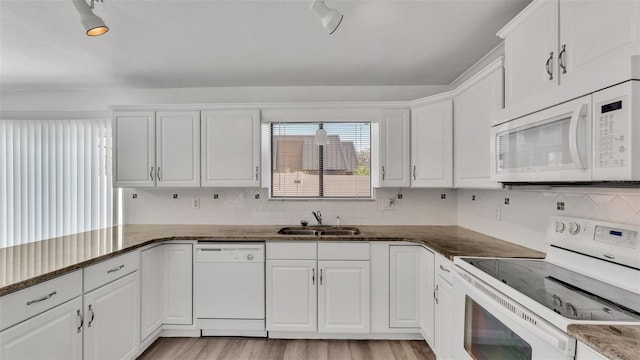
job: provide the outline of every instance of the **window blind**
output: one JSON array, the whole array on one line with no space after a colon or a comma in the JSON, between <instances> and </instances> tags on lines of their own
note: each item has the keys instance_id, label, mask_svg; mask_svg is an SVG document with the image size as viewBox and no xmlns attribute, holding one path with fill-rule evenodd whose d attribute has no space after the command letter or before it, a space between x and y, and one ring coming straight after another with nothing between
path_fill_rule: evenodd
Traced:
<instances>
[{"instance_id":1,"label":"window blind","mask_svg":"<svg viewBox=\"0 0 640 360\"><path fill-rule=\"evenodd\" d=\"M371 198L370 162L371 138L370 123L363 122L351 123L323 123L322 126L327 133L326 145L320 146L316 143L315 133L321 127L320 123L287 123L271 123L272 166L271 197L279 198Z\"/></svg>"},{"instance_id":2,"label":"window blind","mask_svg":"<svg viewBox=\"0 0 640 360\"><path fill-rule=\"evenodd\" d=\"M8 247L105 227L113 225L113 203L111 177L111 122L107 120L0 120L0 247Z\"/></svg>"}]
</instances>

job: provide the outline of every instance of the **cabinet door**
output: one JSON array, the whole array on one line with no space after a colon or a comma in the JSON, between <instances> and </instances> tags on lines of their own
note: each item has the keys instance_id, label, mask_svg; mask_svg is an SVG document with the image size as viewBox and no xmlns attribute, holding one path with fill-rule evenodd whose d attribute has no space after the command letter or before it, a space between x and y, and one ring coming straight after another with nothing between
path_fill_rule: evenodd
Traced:
<instances>
[{"instance_id":1,"label":"cabinet door","mask_svg":"<svg viewBox=\"0 0 640 360\"><path fill-rule=\"evenodd\" d=\"M436 276L436 292L435 323L436 327L435 334L435 347L434 351L439 359L451 359L451 342L452 296L453 287L449 283L439 276Z\"/></svg>"},{"instance_id":2,"label":"cabinet door","mask_svg":"<svg viewBox=\"0 0 640 360\"><path fill-rule=\"evenodd\" d=\"M84 359L131 359L137 354L139 341L139 275L137 271L122 278L88 293L84 297L84 311L85 326L84 349Z\"/></svg>"},{"instance_id":3,"label":"cabinet door","mask_svg":"<svg viewBox=\"0 0 640 360\"><path fill-rule=\"evenodd\" d=\"M417 107L412 109L411 129L411 187L453 187L453 131L452 100L444 101Z\"/></svg>"},{"instance_id":4,"label":"cabinet door","mask_svg":"<svg viewBox=\"0 0 640 360\"><path fill-rule=\"evenodd\" d=\"M313 332L317 331L317 290L318 274L315 260L266 260L266 330L271 331L282 331Z\"/></svg>"},{"instance_id":5,"label":"cabinet door","mask_svg":"<svg viewBox=\"0 0 640 360\"><path fill-rule=\"evenodd\" d=\"M156 113L156 145L157 187L200 187L200 111L166 111Z\"/></svg>"},{"instance_id":6,"label":"cabinet door","mask_svg":"<svg viewBox=\"0 0 640 360\"><path fill-rule=\"evenodd\" d=\"M0 333L0 359L58 359L62 360L73 359L82 359L82 325L81 321L82 297L76 298L1 332Z\"/></svg>"},{"instance_id":7,"label":"cabinet door","mask_svg":"<svg viewBox=\"0 0 640 360\"><path fill-rule=\"evenodd\" d=\"M419 327L419 287L418 256L421 246L395 246L393 245L389 247L390 265L389 285L390 299L390 313L389 326L393 328L415 328Z\"/></svg>"},{"instance_id":8,"label":"cabinet door","mask_svg":"<svg viewBox=\"0 0 640 360\"><path fill-rule=\"evenodd\" d=\"M222 110L218 111L206 111L202 113L202 187L260 187L260 152L261 148L260 125L260 117L259 110Z\"/></svg>"},{"instance_id":9,"label":"cabinet door","mask_svg":"<svg viewBox=\"0 0 640 360\"><path fill-rule=\"evenodd\" d=\"M420 316L420 327L422 335L431 347L435 349L435 336L434 332L435 326L435 320L434 281L434 271L435 261L434 253L422 247L419 252L419 290L420 308L419 312Z\"/></svg>"},{"instance_id":10,"label":"cabinet door","mask_svg":"<svg viewBox=\"0 0 640 360\"><path fill-rule=\"evenodd\" d=\"M491 170L490 139L491 120L495 112L503 108L503 69L499 67L478 82L472 85L454 98L454 131L455 157L454 161L455 167L455 188L499 188L500 184L490 180Z\"/></svg>"},{"instance_id":11,"label":"cabinet door","mask_svg":"<svg viewBox=\"0 0 640 360\"><path fill-rule=\"evenodd\" d=\"M382 117L380 127L380 187L408 187L410 184L408 167L410 158L410 114L408 109L391 109L382 111Z\"/></svg>"},{"instance_id":12,"label":"cabinet door","mask_svg":"<svg viewBox=\"0 0 640 360\"><path fill-rule=\"evenodd\" d=\"M141 291L140 297L141 299L141 324L140 328L141 334L140 340L143 341L162 325L162 298L163 294L162 289L162 253L163 245L158 245L154 247L141 252L140 267Z\"/></svg>"},{"instance_id":13,"label":"cabinet door","mask_svg":"<svg viewBox=\"0 0 640 360\"><path fill-rule=\"evenodd\" d=\"M318 332L329 333L368 333L370 329L370 276L369 261L318 261L319 274L318 303Z\"/></svg>"},{"instance_id":14,"label":"cabinet door","mask_svg":"<svg viewBox=\"0 0 640 360\"><path fill-rule=\"evenodd\" d=\"M113 119L113 167L114 187L154 187L156 178L155 155L155 117L154 112L115 112Z\"/></svg>"},{"instance_id":15,"label":"cabinet door","mask_svg":"<svg viewBox=\"0 0 640 360\"><path fill-rule=\"evenodd\" d=\"M192 285L193 281L193 248L192 244L163 244L162 279L163 283L162 290L163 308L162 312L163 324L193 324L193 289Z\"/></svg>"},{"instance_id":16,"label":"cabinet door","mask_svg":"<svg viewBox=\"0 0 640 360\"><path fill-rule=\"evenodd\" d=\"M558 55L558 0L541 1L535 9L528 9L531 13L529 17L505 38L506 102L507 106L520 101L524 101L535 93L539 94L558 85L557 63Z\"/></svg>"},{"instance_id":17,"label":"cabinet door","mask_svg":"<svg viewBox=\"0 0 640 360\"><path fill-rule=\"evenodd\" d=\"M560 69L560 79L562 86L570 85L575 87L579 90L584 90L580 94L602 88L628 79L631 56L640 53L639 39L640 25L640 1L560 1L560 51L564 51L561 60L567 71Z\"/></svg>"}]
</instances>

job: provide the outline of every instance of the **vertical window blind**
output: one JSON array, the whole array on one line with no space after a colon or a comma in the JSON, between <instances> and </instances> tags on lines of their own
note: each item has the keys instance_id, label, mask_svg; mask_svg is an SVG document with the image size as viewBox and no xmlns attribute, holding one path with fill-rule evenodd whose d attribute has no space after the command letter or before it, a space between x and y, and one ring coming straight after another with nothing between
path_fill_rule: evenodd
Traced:
<instances>
[{"instance_id":1,"label":"vertical window blind","mask_svg":"<svg viewBox=\"0 0 640 360\"><path fill-rule=\"evenodd\" d=\"M271 123L272 168L271 173L271 197L276 198L371 198L370 158L371 160L371 128L370 123L362 122L354 123L338 122L321 124L327 134L326 145L321 146L316 143L315 133L320 127L320 123L287 123Z\"/></svg>"},{"instance_id":2,"label":"vertical window blind","mask_svg":"<svg viewBox=\"0 0 640 360\"><path fill-rule=\"evenodd\" d=\"M111 169L111 122L107 120L0 120L0 247L8 247L110 226L114 224Z\"/></svg>"}]
</instances>

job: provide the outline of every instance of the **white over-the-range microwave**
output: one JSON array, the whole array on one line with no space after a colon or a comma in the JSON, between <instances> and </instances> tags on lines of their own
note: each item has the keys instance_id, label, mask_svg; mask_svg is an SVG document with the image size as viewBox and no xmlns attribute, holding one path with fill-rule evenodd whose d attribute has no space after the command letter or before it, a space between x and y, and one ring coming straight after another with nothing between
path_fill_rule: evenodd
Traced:
<instances>
[{"instance_id":1,"label":"white over-the-range microwave","mask_svg":"<svg viewBox=\"0 0 640 360\"><path fill-rule=\"evenodd\" d=\"M640 81L630 80L576 99L515 119L493 126L491 132L491 180L504 183L582 183L605 182L640 182Z\"/></svg>"}]
</instances>

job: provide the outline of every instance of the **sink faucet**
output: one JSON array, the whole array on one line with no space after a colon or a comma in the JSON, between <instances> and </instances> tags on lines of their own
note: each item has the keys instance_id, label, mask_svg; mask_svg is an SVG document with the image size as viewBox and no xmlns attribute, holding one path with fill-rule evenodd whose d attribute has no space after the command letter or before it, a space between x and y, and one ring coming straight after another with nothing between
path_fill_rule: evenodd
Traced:
<instances>
[{"instance_id":1,"label":"sink faucet","mask_svg":"<svg viewBox=\"0 0 640 360\"><path fill-rule=\"evenodd\" d=\"M322 216L320 211L313 211L312 213L316 220L317 220L318 224L318 225L322 225Z\"/></svg>"}]
</instances>

